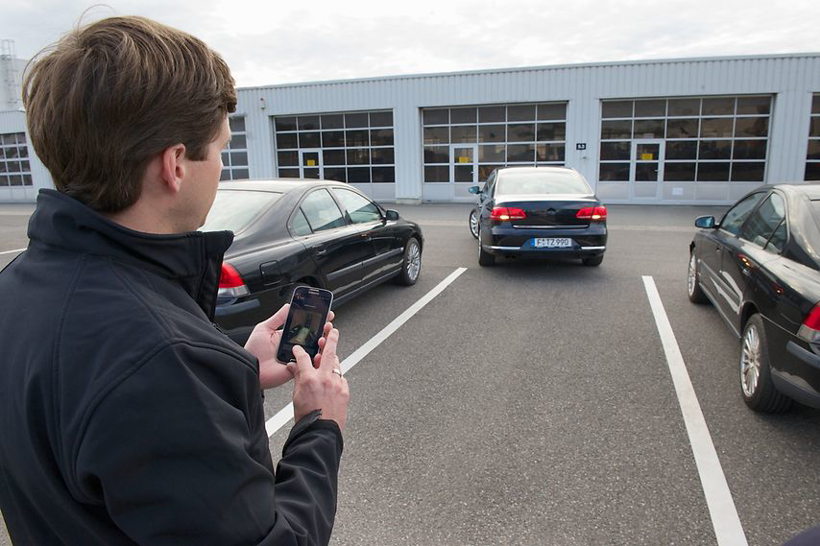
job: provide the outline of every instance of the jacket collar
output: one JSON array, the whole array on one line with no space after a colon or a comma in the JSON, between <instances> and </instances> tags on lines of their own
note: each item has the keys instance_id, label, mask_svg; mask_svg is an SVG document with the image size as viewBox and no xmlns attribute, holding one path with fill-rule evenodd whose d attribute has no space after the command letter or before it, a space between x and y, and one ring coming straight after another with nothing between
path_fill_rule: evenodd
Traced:
<instances>
[{"instance_id":1,"label":"jacket collar","mask_svg":"<svg viewBox=\"0 0 820 546\"><path fill-rule=\"evenodd\" d=\"M28 235L31 241L74 252L112 258L153 272L176 282L198 303L210 320L213 320L216 297L224 254L233 241L233 233L229 231L207 232L198 231L168 235L149 234L132 230L118 224L65 194L49 189L43 189L39 192L36 208L29 222Z\"/></svg>"}]
</instances>

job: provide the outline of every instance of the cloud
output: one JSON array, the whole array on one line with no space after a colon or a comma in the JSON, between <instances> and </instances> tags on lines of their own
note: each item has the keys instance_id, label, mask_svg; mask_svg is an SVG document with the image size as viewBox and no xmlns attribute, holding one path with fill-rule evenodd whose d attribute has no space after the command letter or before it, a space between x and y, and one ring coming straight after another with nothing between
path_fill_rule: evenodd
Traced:
<instances>
[{"instance_id":1,"label":"cloud","mask_svg":"<svg viewBox=\"0 0 820 546\"><path fill-rule=\"evenodd\" d=\"M551 2L516 0L505 1L429 0L389 3L371 0L332 1L315 0L308 4L235 0L229 2L181 0L173 2L125 0L94 8L85 17L91 20L113 14L139 14L196 34L226 58L241 86L449 71L640 59L798 52L817 50L815 23L820 16L819 1L795 1L777 6L761 1L670 0L665 2L584 0ZM18 56L29 57L76 24L88 4L74 0L19 0L5 7L0 26L0 37L16 40Z\"/></svg>"}]
</instances>

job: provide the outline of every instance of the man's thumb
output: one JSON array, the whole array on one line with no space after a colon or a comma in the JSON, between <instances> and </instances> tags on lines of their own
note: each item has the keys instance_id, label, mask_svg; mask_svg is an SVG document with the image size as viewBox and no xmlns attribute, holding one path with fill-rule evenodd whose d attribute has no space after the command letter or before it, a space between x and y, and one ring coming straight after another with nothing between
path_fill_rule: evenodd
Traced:
<instances>
[{"instance_id":1,"label":"man's thumb","mask_svg":"<svg viewBox=\"0 0 820 546\"><path fill-rule=\"evenodd\" d=\"M298 365L294 362L288 362L286 365L288 370L294 378L294 379L298 378L300 373Z\"/></svg>"}]
</instances>

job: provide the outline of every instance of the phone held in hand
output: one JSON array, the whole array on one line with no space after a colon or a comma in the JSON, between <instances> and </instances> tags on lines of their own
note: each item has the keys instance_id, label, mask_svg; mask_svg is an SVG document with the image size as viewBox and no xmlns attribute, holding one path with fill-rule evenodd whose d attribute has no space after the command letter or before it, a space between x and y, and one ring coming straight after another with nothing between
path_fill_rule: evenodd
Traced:
<instances>
[{"instance_id":1,"label":"phone held in hand","mask_svg":"<svg viewBox=\"0 0 820 546\"><path fill-rule=\"evenodd\" d=\"M295 361L292 350L294 345L300 345L313 359L319 350L318 340L322 337L323 330L333 299L333 293L327 290L305 286L295 288L290 305L290 309L284 327L282 337L277 354L277 359L283 363Z\"/></svg>"}]
</instances>

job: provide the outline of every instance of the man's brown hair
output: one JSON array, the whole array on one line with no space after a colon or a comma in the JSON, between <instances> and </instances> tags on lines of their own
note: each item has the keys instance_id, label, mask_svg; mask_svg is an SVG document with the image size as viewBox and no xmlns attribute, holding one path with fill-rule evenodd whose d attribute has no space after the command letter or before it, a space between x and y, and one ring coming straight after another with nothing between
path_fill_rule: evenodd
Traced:
<instances>
[{"instance_id":1,"label":"man's brown hair","mask_svg":"<svg viewBox=\"0 0 820 546\"><path fill-rule=\"evenodd\" d=\"M186 33L141 17L113 17L96 22L68 33L45 55L30 65L25 76L23 96L31 139L37 154L51 173L56 188L100 212L118 212L130 206L139 198L142 178L149 160L167 147L182 143L186 148L186 156L193 160L205 160L208 144L216 138L227 114L236 110L235 84L225 61L201 41Z\"/></svg>"}]
</instances>

